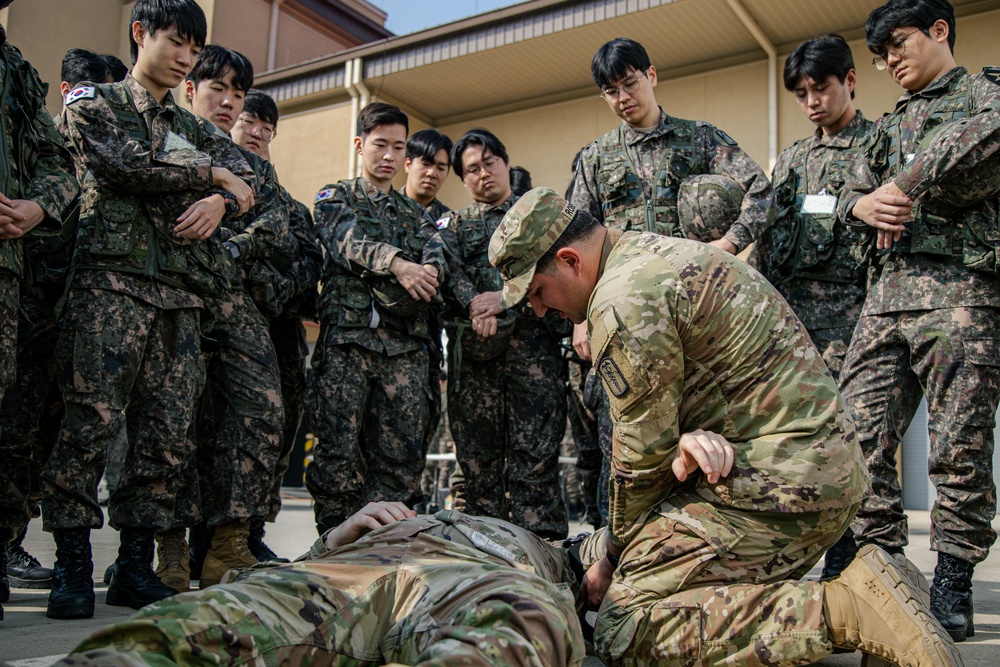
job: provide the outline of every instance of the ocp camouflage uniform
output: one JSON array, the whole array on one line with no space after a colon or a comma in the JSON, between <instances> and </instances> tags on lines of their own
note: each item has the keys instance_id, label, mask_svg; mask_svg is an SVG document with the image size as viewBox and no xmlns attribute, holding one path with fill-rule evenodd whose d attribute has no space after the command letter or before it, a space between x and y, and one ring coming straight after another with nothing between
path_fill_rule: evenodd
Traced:
<instances>
[{"instance_id":1,"label":"ocp camouflage uniform","mask_svg":"<svg viewBox=\"0 0 1000 667\"><path fill-rule=\"evenodd\" d=\"M566 423L566 364L557 341L568 333L552 317L539 321L527 306L501 313L498 334L482 343L476 340L468 313L469 302L478 294L502 289L500 273L488 263L488 241L516 199L513 195L498 206L479 201L438 221L441 230L433 243L445 249L449 263L444 290L451 308L447 314L449 376L448 391L449 425L455 442L458 465L464 474L464 512L508 520L549 539L564 537L569 529L560 490L558 457Z\"/></svg>"},{"instance_id":2,"label":"ocp camouflage uniform","mask_svg":"<svg viewBox=\"0 0 1000 667\"><path fill-rule=\"evenodd\" d=\"M62 229L65 214L78 191L72 160L44 105L47 88L31 65L23 59L18 49L6 41L6 31L0 25L0 192L11 199L26 199L36 202L44 211L44 220L29 234L28 239L37 238L37 243L49 243ZM20 416L12 407L26 388L23 383L13 387L16 394L5 399L6 411L0 426L0 497L0 539L9 539L20 532L37 502L37 474L38 463L32 450L32 441L12 429ZM0 340L3 346L0 364L0 400L17 379L16 361L25 349L19 338L18 315L22 286L32 284L31 276L25 273L24 242L20 239L0 240ZM31 298L25 298L27 310L31 310Z\"/></svg>"},{"instance_id":3,"label":"ocp camouflage uniform","mask_svg":"<svg viewBox=\"0 0 1000 667\"><path fill-rule=\"evenodd\" d=\"M176 596L148 606L132 617L92 634L58 665L214 665L233 661L311 666L424 665L467 665L575 667L583 663L585 646L573 596L582 572L564 549L551 545L521 528L502 521L447 511L405 520L377 529L355 543L327 551L320 539L307 558L290 564L253 570L235 582Z\"/></svg>"},{"instance_id":4,"label":"ocp camouflage uniform","mask_svg":"<svg viewBox=\"0 0 1000 667\"><path fill-rule=\"evenodd\" d=\"M322 532L372 500L397 500L411 507L422 500L419 483L424 464L431 396L428 384L429 347L432 343L426 304L412 299L407 293L393 309L374 301L372 287L394 281L388 267L396 255L414 262L434 264L441 272L443 258L421 257L435 227L419 205L394 191L383 193L361 177L326 186L317 195L314 211L317 237L325 252L322 290L317 304L321 328L312 359L313 370L306 395L306 409L318 441L305 480L315 502L315 515Z\"/></svg>"},{"instance_id":5,"label":"ocp camouflage uniform","mask_svg":"<svg viewBox=\"0 0 1000 667\"><path fill-rule=\"evenodd\" d=\"M248 284L248 275L255 264L266 261L281 244L288 231L289 217L288 205L270 162L241 147L235 146L252 169L259 191L254 207L240 218L224 220L219 232L221 240L239 249L235 264L239 270L229 289L218 297L205 297L205 307L211 322L204 348L207 380L199 411L197 438L202 500L201 517L212 527L236 521L263 519L268 515L284 421L280 377L276 355L269 333L269 323L256 304Z\"/></svg>"},{"instance_id":6,"label":"ocp camouflage uniform","mask_svg":"<svg viewBox=\"0 0 1000 667\"><path fill-rule=\"evenodd\" d=\"M868 231L861 249L870 263L868 293L842 375L845 394L873 480L873 494L864 501L852 529L860 540L897 550L907 544L907 525L895 465L895 452L924 394L927 398L930 441L929 473L938 493L932 512L931 549L975 564L985 559L997 535L990 525L997 507L993 471L994 422L1000 397L1000 264L995 243L1000 205L996 189L982 184L969 169L983 163L996 179L995 153L1000 139L1000 70L993 68L975 76L958 66L918 93L904 93L893 112L879 120L863 145L863 155L855 162L837 213L860 228L864 223L847 218L859 198L891 180L916 203L902 238L890 252L876 255L874 229ZM940 127L951 120L961 124L953 134ZM940 141L925 145L929 133L940 130ZM955 205L951 197L965 197L970 205Z\"/></svg>"},{"instance_id":7,"label":"ocp camouflage uniform","mask_svg":"<svg viewBox=\"0 0 1000 667\"><path fill-rule=\"evenodd\" d=\"M867 487L864 462L837 386L798 319L762 275L727 253L697 242L609 229L587 319L595 364L608 392L614 426L609 540L624 551L597 619L594 646L608 664L709 665L802 664L819 660L832 651L823 609L823 584L799 580L843 533ZM713 484L699 471L680 484L670 468L680 436L698 429L714 431L732 443L735 457L731 473Z\"/></svg>"},{"instance_id":8,"label":"ocp camouflage uniform","mask_svg":"<svg viewBox=\"0 0 1000 667\"><path fill-rule=\"evenodd\" d=\"M772 175L779 215L755 248L762 272L784 297L802 322L834 376L838 378L865 295L865 274L850 253L863 234L838 220L835 209L828 213L804 212L805 200L809 195L839 198L862 140L872 125L859 110L854 118L841 130L830 137L818 128L812 136L795 143L780 154Z\"/></svg>"},{"instance_id":9,"label":"ocp camouflage uniform","mask_svg":"<svg viewBox=\"0 0 1000 667\"><path fill-rule=\"evenodd\" d=\"M200 351L200 310L204 296L222 294L233 275L232 261L217 237L189 243L172 235L177 217L189 206L215 191L210 167L223 167L252 184L254 175L231 141L177 105L169 93L161 106L130 74L122 83L85 86L66 109L66 131L85 175L82 183L81 212L58 353L66 411L59 438L43 472L43 512L46 530L102 526L103 516L95 497L109 441L116 435L127 405L130 458L109 504L109 519L115 527L166 528L173 523L176 497L185 469L177 463L191 459L195 449L188 432L205 377Z\"/></svg>"}]
</instances>

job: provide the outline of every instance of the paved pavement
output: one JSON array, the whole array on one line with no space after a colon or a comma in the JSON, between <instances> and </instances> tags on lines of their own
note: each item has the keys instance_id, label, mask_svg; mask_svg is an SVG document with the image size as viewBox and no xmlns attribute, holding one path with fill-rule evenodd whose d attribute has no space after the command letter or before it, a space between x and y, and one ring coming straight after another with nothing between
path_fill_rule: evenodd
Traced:
<instances>
[{"instance_id":1,"label":"paved pavement","mask_svg":"<svg viewBox=\"0 0 1000 667\"><path fill-rule=\"evenodd\" d=\"M102 626L128 616L132 610L104 604L105 586L98 584L96 615L90 620L62 621L48 619L45 615L47 591L13 590L10 602L4 604L7 619L0 623L0 661L15 667L32 667L46 665L66 653L89 633ZM995 667L1000 664L1000 551L994 551L993 555L977 568L975 578L976 636L959 646L967 667ZM277 523L268 527L267 542L279 554L292 557L306 551L316 537L310 501L294 491L290 491ZM911 539L908 556L929 578L932 573L936 557L928 548L929 512L912 511L910 515ZM118 536L113 529L107 527L92 534L97 579L113 560L117 552ZM41 531L40 522L32 522L25 546L44 563L51 566L54 556L54 546L50 536ZM826 667L846 667L860 665L860 653L832 656L816 664ZM585 667L600 667L603 663L592 657L585 662ZM993 525L1000 530L1000 519Z\"/></svg>"}]
</instances>

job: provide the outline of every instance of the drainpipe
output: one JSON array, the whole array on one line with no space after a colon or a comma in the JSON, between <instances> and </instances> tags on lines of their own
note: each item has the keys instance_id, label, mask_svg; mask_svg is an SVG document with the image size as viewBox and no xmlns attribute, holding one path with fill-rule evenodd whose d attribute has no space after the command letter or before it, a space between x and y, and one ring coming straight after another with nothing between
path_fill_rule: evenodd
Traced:
<instances>
[{"instance_id":1,"label":"drainpipe","mask_svg":"<svg viewBox=\"0 0 1000 667\"><path fill-rule=\"evenodd\" d=\"M769 137L768 150L768 158L769 162L768 173L772 172L777 159L778 151L778 117L777 52L775 46L741 3L740 0L726 0L729 6L747 30L755 39L768 56L768 95L769 101L768 124Z\"/></svg>"},{"instance_id":2,"label":"drainpipe","mask_svg":"<svg viewBox=\"0 0 1000 667\"><path fill-rule=\"evenodd\" d=\"M354 59L353 84L360 95L360 106L363 107L370 102L370 92L363 81L363 61L361 57Z\"/></svg>"},{"instance_id":3,"label":"drainpipe","mask_svg":"<svg viewBox=\"0 0 1000 667\"><path fill-rule=\"evenodd\" d=\"M271 0L270 18L266 67L266 71L275 70L278 27L280 12L280 7L285 0Z\"/></svg>"},{"instance_id":4,"label":"drainpipe","mask_svg":"<svg viewBox=\"0 0 1000 667\"><path fill-rule=\"evenodd\" d=\"M355 135L355 130L360 109L359 100L359 94L352 81L353 73L354 60L349 60L345 62L344 84L347 91L351 98L351 112L349 130L349 139L352 147L349 153L348 178L356 178L358 169L358 156L357 152L353 147L353 139Z\"/></svg>"}]
</instances>

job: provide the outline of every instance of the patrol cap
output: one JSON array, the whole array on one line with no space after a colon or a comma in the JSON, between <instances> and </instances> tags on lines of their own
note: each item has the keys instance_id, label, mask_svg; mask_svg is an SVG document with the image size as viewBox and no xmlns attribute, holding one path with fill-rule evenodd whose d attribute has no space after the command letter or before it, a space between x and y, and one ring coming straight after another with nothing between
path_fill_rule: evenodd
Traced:
<instances>
[{"instance_id":1,"label":"patrol cap","mask_svg":"<svg viewBox=\"0 0 1000 667\"><path fill-rule=\"evenodd\" d=\"M705 242L721 239L739 216L745 191L737 182L725 176L708 174L689 177L683 181L678 191L678 218L681 231L689 239Z\"/></svg>"},{"instance_id":2,"label":"patrol cap","mask_svg":"<svg viewBox=\"0 0 1000 667\"><path fill-rule=\"evenodd\" d=\"M555 243L569 225L577 210L551 188L539 187L528 191L512 206L491 238L489 249L489 260L499 271L505 283L502 292L502 304L506 309L516 305L526 297L528 287L535 273L537 262Z\"/></svg>"},{"instance_id":3,"label":"patrol cap","mask_svg":"<svg viewBox=\"0 0 1000 667\"><path fill-rule=\"evenodd\" d=\"M413 298L394 276L377 276L370 279L371 292L376 303L395 315L405 317L419 317L426 313L428 304L424 301Z\"/></svg>"}]
</instances>

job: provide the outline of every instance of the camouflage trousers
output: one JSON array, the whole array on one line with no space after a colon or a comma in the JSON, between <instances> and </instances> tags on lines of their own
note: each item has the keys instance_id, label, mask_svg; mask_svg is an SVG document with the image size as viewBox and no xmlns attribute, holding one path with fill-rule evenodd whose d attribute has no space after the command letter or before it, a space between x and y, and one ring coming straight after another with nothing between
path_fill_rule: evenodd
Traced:
<instances>
[{"instance_id":1,"label":"camouflage trousers","mask_svg":"<svg viewBox=\"0 0 1000 667\"><path fill-rule=\"evenodd\" d=\"M215 325L210 336L219 340L220 348L206 353L207 382L199 410L197 437L201 498L200 517L212 527L235 521L264 518L270 511L270 495L275 479L275 468L280 452L284 416L279 370L267 323L245 291L235 290L224 299L205 299L205 306L215 315ZM198 510L191 510L191 515L198 516Z\"/></svg>"},{"instance_id":2,"label":"camouflage trousers","mask_svg":"<svg viewBox=\"0 0 1000 667\"><path fill-rule=\"evenodd\" d=\"M566 363L556 342L540 326L517 328L502 356L481 362L464 357L461 367L449 372L448 403L449 423L456 447L457 461L465 477L464 500L466 513L504 519L546 538L557 539L567 536L568 524L560 488L558 456L566 424ZM454 360L453 342L449 340L449 358Z\"/></svg>"},{"instance_id":3,"label":"camouflage trousers","mask_svg":"<svg viewBox=\"0 0 1000 667\"><path fill-rule=\"evenodd\" d=\"M14 382L16 371L16 354L17 324L20 295L20 282L16 276L4 270L0 270L0 333L3 346L3 357L0 361L0 400L9 386Z\"/></svg>"},{"instance_id":4,"label":"camouflage trousers","mask_svg":"<svg viewBox=\"0 0 1000 667\"><path fill-rule=\"evenodd\" d=\"M928 472L938 494L931 512L931 549L977 563L985 559L997 536L991 525L997 505L993 472L994 426L1000 395L1000 309L981 307L928 310L862 317L858 324L841 381L847 405L853 416L859 440L872 480L872 493L864 502L851 529L862 543L873 542L887 549L904 547L908 542L907 524L895 462L897 450L924 394L927 398L930 445Z\"/></svg>"},{"instance_id":5,"label":"camouflage trousers","mask_svg":"<svg viewBox=\"0 0 1000 667\"><path fill-rule=\"evenodd\" d=\"M267 521L274 522L281 508L281 498L280 491L301 424L304 411L304 398L306 386L306 372L305 361L308 351L304 327L301 318L273 318L270 325L270 333L277 357L284 414L280 450L275 466L274 479L269 495Z\"/></svg>"},{"instance_id":6,"label":"camouflage trousers","mask_svg":"<svg viewBox=\"0 0 1000 667\"><path fill-rule=\"evenodd\" d=\"M597 442L601 456L597 492L597 508L602 525L607 525L609 521L610 502L611 466L613 425L610 401L604 386L596 370L591 368L585 380L585 395L591 403L596 417L597 431Z\"/></svg>"},{"instance_id":7,"label":"camouflage trousers","mask_svg":"<svg viewBox=\"0 0 1000 667\"><path fill-rule=\"evenodd\" d=\"M808 334L830 370L835 380L839 380L853 335L853 327L849 328L821 329L809 330Z\"/></svg>"},{"instance_id":8,"label":"camouflage trousers","mask_svg":"<svg viewBox=\"0 0 1000 667\"><path fill-rule=\"evenodd\" d=\"M116 527L166 528L174 524L176 499L184 479L185 462L193 460L195 449L190 433L196 401L204 385L205 372L200 350L200 311L196 309L163 310L122 293L95 289L71 289L67 298L65 319L57 351L65 413L59 437L42 472L44 529L49 530L78 527L100 528L104 519L96 498L96 488L105 467L108 446L125 418L129 437L129 451L122 477L109 502L109 522Z\"/></svg>"},{"instance_id":9,"label":"camouflage trousers","mask_svg":"<svg viewBox=\"0 0 1000 667\"><path fill-rule=\"evenodd\" d=\"M7 490L0 498L0 526L6 525L18 535L30 519L40 516L41 485L40 478L41 470L53 447L62 417L62 399L55 380L56 373L55 350L58 332L54 308L62 291L45 291L40 288L34 288L21 297L16 334L16 370L14 382L3 396L0 412L0 462L0 488Z\"/></svg>"},{"instance_id":10,"label":"camouflage trousers","mask_svg":"<svg viewBox=\"0 0 1000 667\"><path fill-rule=\"evenodd\" d=\"M601 467L603 457L598 440L598 425L591 394L586 391L586 382L592 365L588 362L570 359L568 365L569 382L567 395L569 423L577 458L576 471L584 500L587 522L597 526L601 525L601 516L598 509L598 497L601 486Z\"/></svg>"},{"instance_id":11,"label":"camouflage trousers","mask_svg":"<svg viewBox=\"0 0 1000 667\"><path fill-rule=\"evenodd\" d=\"M551 582L527 569L518 569L475 548L464 534L427 516L381 528L375 537L323 554L322 558L252 570L238 581L172 597L144 608L130 618L94 633L58 665L135 667L168 664L200 665L241 664L359 667L393 664L447 667L469 665L578 667L584 660L584 643L568 584Z\"/></svg>"},{"instance_id":12,"label":"camouflage trousers","mask_svg":"<svg viewBox=\"0 0 1000 667\"><path fill-rule=\"evenodd\" d=\"M608 665L691 665L728 667L800 665L815 662L832 652L824 614L824 590L821 582L800 580L846 530L857 506L815 513L777 513L745 511L711 505L691 492L677 495L649 513L641 530L627 547L597 617L594 648Z\"/></svg>"},{"instance_id":13,"label":"camouflage trousers","mask_svg":"<svg viewBox=\"0 0 1000 667\"><path fill-rule=\"evenodd\" d=\"M425 464L426 431L430 410L431 395L428 386L428 351L423 349L390 357L352 344L317 347L313 356L313 370L306 393L306 410L318 441L313 451L313 461L306 469L306 484L315 502L314 511L318 523L331 527L369 502L383 500L404 502L409 508L423 501L419 480Z\"/></svg>"},{"instance_id":14,"label":"camouflage trousers","mask_svg":"<svg viewBox=\"0 0 1000 667\"><path fill-rule=\"evenodd\" d=\"M31 448L30 443L13 440L5 425L0 421L0 451L3 455L3 464L0 468L0 490L4 495L0 499L0 530L7 528L13 529L26 522L24 515L26 500L25 475L30 474ZM20 281L11 273L0 269L0 337L2 356L0 363L0 401L4 398L6 392L14 383L16 376L16 363L18 347L18 312L20 293Z\"/></svg>"}]
</instances>

